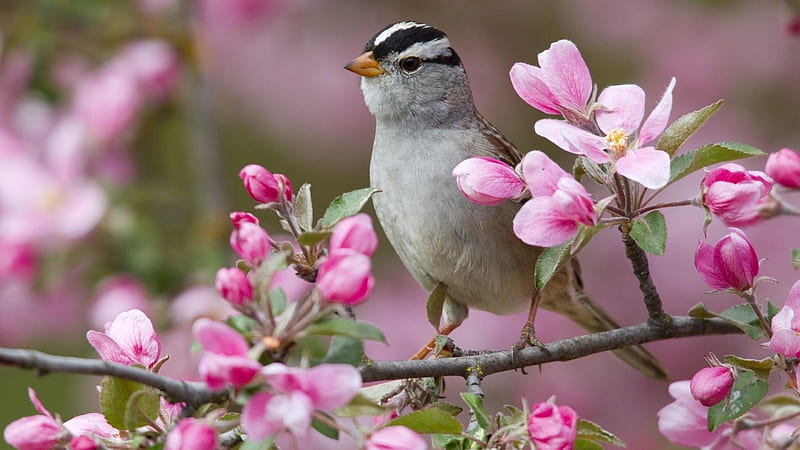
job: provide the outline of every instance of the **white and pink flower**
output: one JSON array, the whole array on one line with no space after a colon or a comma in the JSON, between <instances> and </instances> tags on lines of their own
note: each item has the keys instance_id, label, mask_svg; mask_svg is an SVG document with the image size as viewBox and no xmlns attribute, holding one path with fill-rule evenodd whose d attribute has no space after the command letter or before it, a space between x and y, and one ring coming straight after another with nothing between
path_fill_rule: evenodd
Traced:
<instances>
[{"instance_id":1,"label":"white and pink flower","mask_svg":"<svg viewBox=\"0 0 800 450\"><path fill-rule=\"evenodd\" d=\"M150 320L142 311L134 309L119 314L110 322L105 325L105 332L90 330L87 334L87 339L103 360L126 365L138 364L146 368L151 368L159 361L161 354L161 344Z\"/></svg>"}]
</instances>

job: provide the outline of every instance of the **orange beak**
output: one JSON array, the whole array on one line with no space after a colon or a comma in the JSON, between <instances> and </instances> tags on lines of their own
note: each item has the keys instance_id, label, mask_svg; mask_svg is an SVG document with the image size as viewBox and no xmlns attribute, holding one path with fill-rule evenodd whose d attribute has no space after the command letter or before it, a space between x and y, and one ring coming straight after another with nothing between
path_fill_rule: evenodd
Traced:
<instances>
[{"instance_id":1,"label":"orange beak","mask_svg":"<svg viewBox=\"0 0 800 450\"><path fill-rule=\"evenodd\" d=\"M385 71L375 59L372 51L368 51L359 56L347 64L344 68L348 70L364 77L374 77L385 73Z\"/></svg>"}]
</instances>

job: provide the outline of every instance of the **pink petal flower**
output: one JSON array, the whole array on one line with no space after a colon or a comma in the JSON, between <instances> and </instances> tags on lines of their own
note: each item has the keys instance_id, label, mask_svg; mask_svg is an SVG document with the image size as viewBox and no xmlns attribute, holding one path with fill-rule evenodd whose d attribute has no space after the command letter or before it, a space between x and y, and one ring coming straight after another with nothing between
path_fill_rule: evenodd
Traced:
<instances>
[{"instance_id":1,"label":"pink petal flower","mask_svg":"<svg viewBox=\"0 0 800 450\"><path fill-rule=\"evenodd\" d=\"M672 93L677 80L673 77L667 87L660 101L642 125L639 134L639 145L645 145L660 135L666 128L672 107Z\"/></svg>"},{"instance_id":2,"label":"pink petal flower","mask_svg":"<svg viewBox=\"0 0 800 450\"><path fill-rule=\"evenodd\" d=\"M142 98L133 79L126 75L113 70L101 70L83 78L76 87L73 99L73 108L75 112L86 124L96 138L103 142L108 142L121 136L131 125L142 104Z\"/></svg>"},{"instance_id":3,"label":"pink petal flower","mask_svg":"<svg viewBox=\"0 0 800 450\"><path fill-rule=\"evenodd\" d=\"M551 402L535 403L531 408L531 414L528 420L528 430L531 438L537 450L568 450L572 448L577 435L577 413L568 406L557 406Z\"/></svg>"},{"instance_id":4,"label":"pink petal flower","mask_svg":"<svg viewBox=\"0 0 800 450\"><path fill-rule=\"evenodd\" d=\"M637 131L644 115L645 94L641 87L629 84L606 87L600 94L597 101L603 108L598 109L596 113L597 123L602 131L607 134L613 130L620 128L624 130L626 134L631 135Z\"/></svg>"},{"instance_id":5,"label":"pink petal flower","mask_svg":"<svg viewBox=\"0 0 800 450\"><path fill-rule=\"evenodd\" d=\"M269 236L265 230L257 224L248 222L243 222L231 233L229 241L232 248L238 255L252 265L257 266L266 258L269 253L270 247L270 240Z\"/></svg>"},{"instance_id":6,"label":"pink petal flower","mask_svg":"<svg viewBox=\"0 0 800 450\"><path fill-rule=\"evenodd\" d=\"M605 138L595 135L561 120L549 119L543 119L536 122L534 129L537 134L551 141L563 150L575 154L586 156L593 161L602 164L609 161L609 155L603 150L608 146Z\"/></svg>"},{"instance_id":7,"label":"pink petal flower","mask_svg":"<svg viewBox=\"0 0 800 450\"><path fill-rule=\"evenodd\" d=\"M518 62L513 65L509 73L513 88L520 97L522 99L531 106L547 114L560 114L555 97L547 86L543 78L542 70L538 67L523 63Z\"/></svg>"},{"instance_id":8,"label":"pink petal flower","mask_svg":"<svg viewBox=\"0 0 800 450\"><path fill-rule=\"evenodd\" d=\"M71 439L68 447L72 450L97 450L98 446L93 439L88 436L80 435L82 436L76 436Z\"/></svg>"},{"instance_id":9,"label":"pink petal flower","mask_svg":"<svg viewBox=\"0 0 800 450\"><path fill-rule=\"evenodd\" d=\"M348 248L354 250L367 256L372 256L377 247L378 243L377 235L373 227L372 220L369 215L361 213L354 216L348 217L340 221L335 227L331 236L329 247L332 252L342 248Z\"/></svg>"},{"instance_id":10,"label":"pink petal flower","mask_svg":"<svg viewBox=\"0 0 800 450\"><path fill-rule=\"evenodd\" d=\"M355 367L345 364L324 364L308 369L304 369L287 366L281 363L272 363L262 369L261 373L270 385L276 390L287 393L297 390L306 394L312 402L314 409L331 411L345 405L354 397L361 385L361 375Z\"/></svg>"},{"instance_id":11,"label":"pink petal flower","mask_svg":"<svg viewBox=\"0 0 800 450\"><path fill-rule=\"evenodd\" d=\"M249 349L247 342L241 334L229 326L223 323L204 318L199 318L193 325L192 329L194 337L205 350L211 352L221 355L238 356L246 356Z\"/></svg>"},{"instance_id":12,"label":"pink petal flower","mask_svg":"<svg viewBox=\"0 0 800 450\"><path fill-rule=\"evenodd\" d=\"M242 306L251 303L253 296L253 287L248 278L246 273L237 267L231 268L222 268L218 270L215 280L215 286L224 299L234 305Z\"/></svg>"},{"instance_id":13,"label":"pink petal flower","mask_svg":"<svg viewBox=\"0 0 800 450\"><path fill-rule=\"evenodd\" d=\"M47 417L53 418L52 414L44 407L42 403L38 398L38 396L34 389L28 386L28 394L29 398L35 409L43 415Z\"/></svg>"},{"instance_id":14,"label":"pink petal flower","mask_svg":"<svg viewBox=\"0 0 800 450\"><path fill-rule=\"evenodd\" d=\"M722 434L726 427L717 428L713 433L708 430L707 415L707 409L691 396L689 379L670 384L669 393L676 400L658 411L658 427L660 432L672 442L679 445L694 447L703 447L713 444Z\"/></svg>"},{"instance_id":15,"label":"pink petal flower","mask_svg":"<svg viewBox=\"0 0 800 450\"><path fill-rule=\"evenodd\" d=\"M95 436L106 440L117 441L121 439L119 430L110 425L104 415L99 413L87 413L73 418L64 422L63 426L74 435L80 435Z\"/></svg>"},{"instance_id":16,"label":"pink petal flower","mask_svg":"<svg viewBox=\"0 0 800 450\"><path fill-rule=\"evenodd\" d=\"M792 358L800 356L800 320L800 281L798 281L792 287L784 305L778 313L772 318L771 327L773 335L768 345L769 349L790 358Z\"/></svg>"},{"instance_id":17,"label":"pink petal flower","mask_svg":"<svg viewBox=\"0 0 800 450\"><path fill-rule=\"evenodd\" d=\"M527 184L533 196L551 196L558 188L558 182L562 178L570 175L544 153L537 150L526 153L522 161L522 171Z\"/></svg>"},{"instance_id":18,"label":"pink petal flower","mask_svg":"<svg viewBox=\"0 0 800 450\"><path fill-rule=\"evenodd\" d=\"M575 44L567 40L560 40L551 44L549 49L540 53L538 59L544 75L544 79L557 104L563 108L578 111L584 110L593 89L593 85L590 73L587 66Z\"/></svg>"},{"instance_id":19,"label":"pink petal flower","mask_svg":"<svg viewBox=\"0 0 800 450\"><path fill-rule=\"evenodd\" d=\"M704 406L711 406L715 405L724 399L730 391L734 380L731 368L716 366L718 367L706 367L697 372L692 378L690 382L690 389L692 396Z\"/></svg>"},{"instance_id":20,"label":"pink petal flower","mask_svg":"<svg viewBox=\"0 0 800 450\"><path fill-rule=\"evenodd\" d=\"M41 415L36 415L19 418L8 424L4 430L4 439L12 446L21 450L52 450L61 439L64 433L53 418Z\"/></svg>"},{"instance_id":21,"label":"pink petal flower","mask_svg":"<svg viewBox=\"0 0 800 450\"><path fill-rule=\"evenodd\" d=\"M508 199L519 196L524 189L525 185L519 178L512 167L496 159L484 157L473 157L459 163L452 171L452 175L456 177L457 185L466 198L479 205L492 206L497 205Z\"/></svg>"},{"instance_id":22,"label":"pink petal flower","mask_svg":"<svg viewBox=\"0 0 800 450\"><path fill-rule=\"evenodd\" d=\"M249 164L239 171L239 176L242 180L245 188L252 198L261 203L270 203L280 201L280 190L278 181L272 173L260 165L253 164Z\"/></svg>"},{"instance_id":23,"label":"pink petal flower","mask_svg":"<svg viewBox=\"0 0 800 450\"><path fill-rule=\"evenodd\" d=\"M709 171L706 175L701 185L701 195L703 204L716 216L718 216L727 226L744 226L753 224L761 220L761 210L767 207L772 201L770 194L772 187L772 178L760 171L749 171L734 163L729 163Z\"/></svg>"},{"instance_id":24,"label":"pink petal flower","mask_svg":"<svg viewBox=\"0 0 800 450\"><path fill-rule=\"evenodd\" d=\"M144 91L151 100L163 100L175 91L180 78L180 68L177 54L166 42L155 39L148 39L134 42L128 45L109 64L110 69L127 76L134 80L140 89Z\"/></svg>"},{"instance_id":25,"label":"pink petal flower","mask_svg":"<svg viewBox=\"0 0 800 450\"><path fill-rule=\"evenodd\" d=\"M656 149L652 147L646 147L633 150L629 150L623 157L616 161L615 167L619 174L639 183L645 187L651 189L657 189L666 185L669 180L670 174L670 156L665 152Z\"/></svg>"},{"instance_id":26,"label":"pink petal flower","mask_svg":"<svg viewBox=\"0 0 800 450\"><path fill-rule=\"evenodd\" d=\"M295 391L287 394L275 395L264 392L254 395L242 410L242 426L251 439L258 441L265 439L270 436L285 428L297 436L304 436L310 427L313 408L311 401L303 392Z\"/></svg>"},{"instance_id":27,"label":"pink petal flower","mask_svg":"<svg viewBox=\"0 0 800 450\"><path fill-rule=\"evenodd\" d=\"M165 443L164 450L214 450L217 446L217 439L216 432L213 426L194 418L184 418L169 432Z\"/></svg>"},{"instance_id":28,"label":"pink petal flower","mask_svg":"<svg viewBox=\"0 0 800 450\"><path fill-rule=\"evenodd\" d=\"M193 326L193 334L205 351L199 363L198 370L201 376L211 389L221 389L230 384L236 387L241 387L252 381L262 366L257 362L248 357L249 346L243 336L232 328L222 323L208 319L202 318L197 320Z\"/></svg>"},{"instance_id":29,"label":"pink petal flower","mask_svg":"<svg viewBox=\"0 0 800 450\"><path fill-rule=\"evenodd\" d=\"M576 221L566 217L561 209L561 205L551 197L536 197L525 203L515 217L513 223L514 234L527 244L542 247L551 247L563 244L571 239L577 233L578 225Z\"/></svg>"},{"instance_id":30,"label":"pink petal flower","mask_svg":"<svg viewBox=\"0 0 800 450\"><path fill-rule=\"evenodd\" d=\"M279 431L282 426L282 422L271 422L266 420L267 408L269 402L273 395L267 392L260 392L251 397L247 404L243 407L241 419L241 423L242 427L251 440L258 442L263 440Z\"/></svg>"},{"instance_id":31,"label":"pink petal flower","mask_svg":"<svg viewBox=\"0 0 800 450\"><path fill-rule=\"evenodd\" d=\"M105 333L91 331L87 332L87 338L92 346L96 349L103 360L129 365L136 364L149 368L161 357L161 344L149 318L141 311L135 309L121 313L111 322L105 325Z\"/></svg>"},{"instance_id":32,"label":"pink petal flower","mask_svg":"<svg viewBox=\"0 0 800 450\"><path fill-rule=\"evenodd\" d=\"M701 276L708 285L715 289L724 290L729 288L744 291L752 287L754 280L758 273L759 263L755 250L745 234L739 229L731 228L731 232L725 236L713 247L708 244L701 242L696 250L695 259L695 266Z\"/></svg>"},{"instance_id":33,"label":"pink petal flower","mask_svg":"<svg viewBox=\"0 0 800 450\"><path fill-rule=\"evenodd\" d=\"M317 285L320 291L328 301L350 305L358 303L366 299L371 292L374 284L374 279L371 272L371 262L369 257L350 249L340 249L329 254L319 267L317 278Z\"/></svg>"},{"instance_id":34,"label":"pink petal flower","mask_svg":"<svg viewBox=\"0 0 800 450\"><path fill-rule=\"evenodd\" d=\"M390 426L376 431L371 434L365 445L365 450L426 450L428 447L426 442L419 434L404 426Z\"/></svg>"},{"instance_id":35,"label":"pink petal flower","mask_svg":"<svg viewBox=\"0 0 800 450\"><path fill-rule=\"evenodd\" d=\"M765 167L766 173L779 184L788 188L795 189L800 189L800 154L793 150L787 148L783 148L777 152L770 154Z\"/></svg>"}]
</instances>

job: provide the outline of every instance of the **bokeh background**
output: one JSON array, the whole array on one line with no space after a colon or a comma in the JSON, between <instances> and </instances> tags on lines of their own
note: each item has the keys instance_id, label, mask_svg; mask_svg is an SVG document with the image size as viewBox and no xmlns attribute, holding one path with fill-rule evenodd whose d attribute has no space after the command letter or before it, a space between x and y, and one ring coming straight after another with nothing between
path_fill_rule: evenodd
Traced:
<instances>
[{"instance_id":1,"label":"bokeh background","mask_svg":"<svg viewBox=\"0 0 800 450\"><path fill-rule=\"evenodd\" d=\"M800 41L795 10L780 0L507 1L376 2L348 0L4 0L0 6L0 344L82 356L94 356L84 337L86 329L99 329L120 310L139 306L156 321L166 349L173 356L164 373L188 377L193 375L189 326L194 317L224 315L224 306L211 287L215 271L235 259L227 244L229 210L252 210L253 203L240 186L237 171L248 162L288 175L295 185L311 182L318 212L338 193L366 186L374 122L362 102L358 78L342 68L377 30L394 21L412 18L445 29L467 68L478 108L522 150L543 149L570 168L571 158L533 134L533 123L544 116L514 95L507 72L517 60L536 64L536 54L563 37L577 43L599 87L636 82L646 90L651 110L672 75L678 78L672 118L724 98L727 104L685 147L726 140L743 142L767 151L800 147ZM552 396L617 434L632 448L673 448L656 430L656 412L670 401L666 383L648 380L603 353L577 361L491 376L483 384L491 412L506 404L543 401ZM376 324L385 331L390 345L370 344L367 353L374 359L397 359L409 356L433 331L425 319L425 294L409 276L384 239L375 260L376 288L370 300L357 308L358 317ZM702 235L703 212L695 208L666 210L669 232L666 255L650 259L654 277L669 313L682 314L699 301L719 312L737 300L729 295L710 296L693 267L693 252ZM640 323L646 315L617 233L610 229L593 240L580 257L588 291L624 324ZM44 376L0 366L0 427L20 416L34 414L24 387L34 385L46 406L66 417L98 409L93 380L58 374ZM795 218L777 218L746 230L764 261L761 271L781 282L763 285L758 293L780 305L798 274L791 269L789 248L800 248L800 222ZM703 355L710 351L763 358L764 349L742 337L706 337L654 343L647 347L662 359L675 380L687 378L704 365ZM475 311L453 337L463 348L506 348L516 341L525 315L498 317ZM546 342L582 332L565 319L543 312L537 322L538 337ZM700 178L694 176L663 192L663 200L680 200L696 195ZM260 212L263 225L276 234L280 230L271 214ZM709 240L716 241L726 230L716 222L709 229ZM455 400L462 380L448 378L448 391ZM749 168L763 169L764 158L745 162ZM313 448L338 448L331 440ZM800 197L789 197L799 207Z\"/></svg>"}]
</instances>

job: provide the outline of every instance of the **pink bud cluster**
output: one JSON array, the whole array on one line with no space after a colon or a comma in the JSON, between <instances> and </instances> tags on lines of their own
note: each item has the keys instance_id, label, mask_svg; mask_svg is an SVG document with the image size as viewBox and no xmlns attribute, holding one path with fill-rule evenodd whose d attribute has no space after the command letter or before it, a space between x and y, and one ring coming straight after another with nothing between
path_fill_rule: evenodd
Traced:
<instances>
[{"instance_id":1,"label":"pink bud cluster","mask_svg":"<svg viewBox=\"0 0 800 450\"><path fill-rule=\"evenodd\" d=\"M374 278L371 272L371 256L377 248L377 236L373 227L371 218L367 215L362 213L344 219L336 225L330 239L328 256L320 264L317 276L317 286L324 297L328 301L350 305L362 302L371 293L374 283Z\"/></svg>"},{"instance_id":2,"label":"pink bud cluster","mask_svg":"<svg viewBox=\"0 0 800 450\"><path fill-rule=\"evenodd\" d=\"M698 246L695 256L695 266L705 282L714 289L722 290L731 289L741 293L747 291L752 288L759 269L759 261L752 243L741 230L732 227L731 232L713 246L702 241Z\"/></svg>"},{"instance_id":3,"label":"pink bud cluster","mask_svg":"<svg viewBox=\"0 0 800 450\"><path fill-rule=\"evenodd\" d=\"M525 155L521 164L522 177L516 174L513 168L500 161L489 158L469 158L453 168L453 174L462 193L472 202L481 205L496 205L507 199L518 199L527 191L534 197L524 204L514 219L514 232L523 241L531 245L549 247L560 245L575 236L580 225L592 226L597 223L597 218L590 195L583 186L542 152L532 151Z\"/></svg>"}]
</instances>

